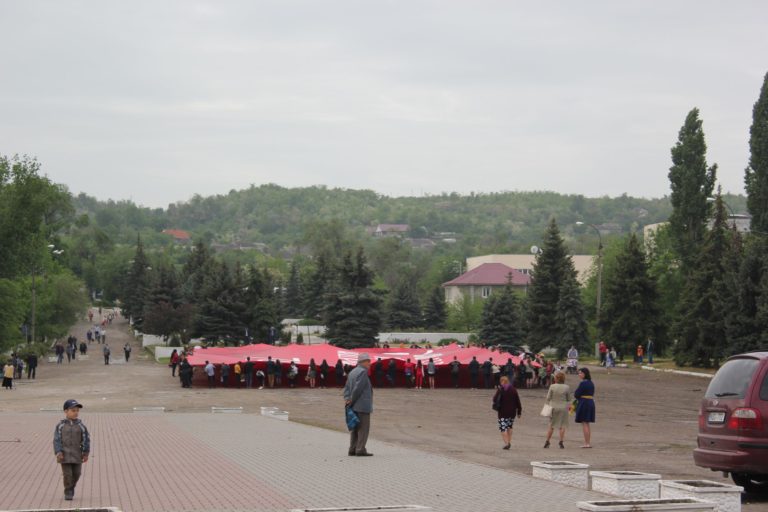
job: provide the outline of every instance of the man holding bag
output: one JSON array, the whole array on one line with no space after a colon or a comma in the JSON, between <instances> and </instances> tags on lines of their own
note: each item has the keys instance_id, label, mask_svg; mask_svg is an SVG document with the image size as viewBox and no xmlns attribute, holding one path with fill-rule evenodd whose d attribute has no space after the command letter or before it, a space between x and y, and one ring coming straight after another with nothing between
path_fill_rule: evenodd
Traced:
<instances>
[{"instance_id":1,"label":"man holding bag","mask_svg":"<svg viewBox=\"0 0 768 512\"><path fill-rule=\"evenodd\" d=\"M348 456L371 456L374 455L366 450L366 445L369 433L370 423L370 415L373 409L372 402L372 388L368 373L371 361L367 353L359 353L357 366L350 372L345 385L343 394L346 406L358 416L359 422L350 432L350 444L348 452Z\"/></svg>"}]
</instances>

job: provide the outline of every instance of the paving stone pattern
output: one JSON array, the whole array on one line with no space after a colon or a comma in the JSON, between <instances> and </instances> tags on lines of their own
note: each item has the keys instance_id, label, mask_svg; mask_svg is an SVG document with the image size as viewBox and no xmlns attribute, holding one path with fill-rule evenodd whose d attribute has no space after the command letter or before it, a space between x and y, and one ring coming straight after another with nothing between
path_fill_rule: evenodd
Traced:
<instances>
[{"instance_id":1,"label":"paving stone pattern","mask_svg":"<svg viewBox=\"0 0 768 512\"><path fill-rule=\"evenodd\" d=\"M431 507L436 511L574 511L576 501L601 499L605 496L477 464L467 463L415 450L373 441L368 444L375 457L359 458L346 456L347 435L291 422L279 421L253 414L233 415L195 414L88 414L85 410L82 418L93 435L92 458L84 467L74 502L64 502L61 473L52 453L52 432L61 415L53 413L3 413L0 418L0 510L65 507L93 507L116 506L125 511L285 511L294 508L417 504Z\"/></svg>"}]
</instances>

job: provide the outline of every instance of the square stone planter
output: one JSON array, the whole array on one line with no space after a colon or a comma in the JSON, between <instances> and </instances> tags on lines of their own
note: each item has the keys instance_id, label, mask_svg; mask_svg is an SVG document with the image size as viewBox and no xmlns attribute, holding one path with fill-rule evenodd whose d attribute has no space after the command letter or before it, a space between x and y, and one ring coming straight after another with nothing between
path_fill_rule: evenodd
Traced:
<instances>
[{"instance_id":1,"label":"square stone planter","mask_svg":"<svg viewBox=\"0 0 768 512\"><path fill-rule=\"evenodd\" d=\"M578 511L586 512L672 512L676 511L699 512L714 512L716 504L692 498L674 499L624 500L577 502Z\"/></svg>"},{"instance_id":2,"label":"square stone planter","mask_svg":"<svg viewBox=\"0 0 768 512\"><path fill-rule=\"evenodd\" d=\"M661 476L656 474L628 471L591 471L591 489L606 494L633 499L655 499L659 498L659 483Z\"/></svg>"},{"instance_id":3,"label":"square stone planter","mask_svg":"<svg viewBox=\"0 0 768 512\"><path fill-rule=\"evenodd\" d=\"M533 461L531 464L533 477L548 480L583 489L588 489L589 474L588 473L589 465L568 461Z\"/></svg>"},{"instance_id":4,"label":"square stone planter","mask_svg":"<svg viewBox=\"0 0 768 512\"><path fill-rule=\"evenodd\" d=\"M739 486L707 480L661 480L661 498L675 498L690 497L708 501L717 504L716 510L720 512L740 512L741 508L741 495L743 488Z\"/></svg>"}]
</instances>

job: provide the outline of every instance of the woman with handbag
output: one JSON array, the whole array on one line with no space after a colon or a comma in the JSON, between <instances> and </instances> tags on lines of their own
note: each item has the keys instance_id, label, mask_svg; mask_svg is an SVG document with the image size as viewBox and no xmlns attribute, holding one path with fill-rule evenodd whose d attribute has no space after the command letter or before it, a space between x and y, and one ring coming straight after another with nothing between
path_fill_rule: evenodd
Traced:
<instances>
[{"instance_id":1,"label":"woman with handbag","mask_svg":"<svg viewBox=\"0 0 768 512\"><path fill-rule=\"evenodd\" d=\"M522 408L519 396L514 386L511 385L508 376L502 376L500 379L500 384L493 399L493 409L497 411L499 429L504 443L503 450L510 450L513 424L516 417L521 418Z\"/></svg>"},{"instance_id":2,"label":"woman with handbag","mask_svg":"<svg viewBox=\"0 0 768 512\"><path fill-rule=\"evenodd\" d=\"M550 417L550 424L547 433L544 448L549 448L551 438L555 429L559 430L559 447L564 449L564 439L565 433L568 423L568 412L571 398L570 387L565 382L565 374L561 372L557 372L554 377L554 382L549 388L544 407L541 415Z\"/></svg>"}]
</instances>

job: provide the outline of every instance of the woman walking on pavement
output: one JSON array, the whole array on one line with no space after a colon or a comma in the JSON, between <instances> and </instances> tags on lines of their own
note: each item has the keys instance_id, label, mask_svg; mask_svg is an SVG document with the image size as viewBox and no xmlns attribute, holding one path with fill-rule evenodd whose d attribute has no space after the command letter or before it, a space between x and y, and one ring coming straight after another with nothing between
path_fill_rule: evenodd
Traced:
<instances>
[{"instance_id":1,"label":"woman walking on pavement","mask_svg":"<svg viewBox=\"0 0 768 512\"><path fill-rule=\"evenodd\" d=\"M515 418L521 418L522 408L518 393L514 386L511 385L508 376L502 376L500 379L500 384L493 399L493 408L497 411L498 425L504 445L503 449L510 450L513 425Z\"/></svg>"},{"instance_id":2,"label":"woman walking on pavement","mask_svg":"<svg viewBox=\"0 0 768 512\"><path fill-rule=\"evenodd\" d=\"M551 407L550 422L545 441L544 448L549 448L551 438L555 429L559 430L559 447L564 449L564 437L568 424L568 410L570 403L570 387L565 382L565 374L562 372L557 372L554 377L555 382L549 388L545 403Z\"/></svg>"},{"instance_id":3,"label":"woman walking on pavement","mask_svg":"<svg viewBox=\"0 0 768 512\"><path fill-rule=\"evenodd\" d=\"M179 363L180 358L177 349L174 349L171 354L169 366L171 366L172 370L172 377L176 377L176 370Z\"/></svg>"},{"instance_id":4,"label":"woman walking on pavement","mask_svg":"<svg viewBox=\"0 0 768 512\"><path fill-rule=\"evenodd\" d=\"M594 423L596 414L594 400L595 385L592 381L589 369L585 367L579 370L579 376L582 380L573 395L577 400L575 415L575 422L582 424L584 439L585 444L581 448L591 448L591 434L590 423Z\"/></svg>"}]
</instances>

